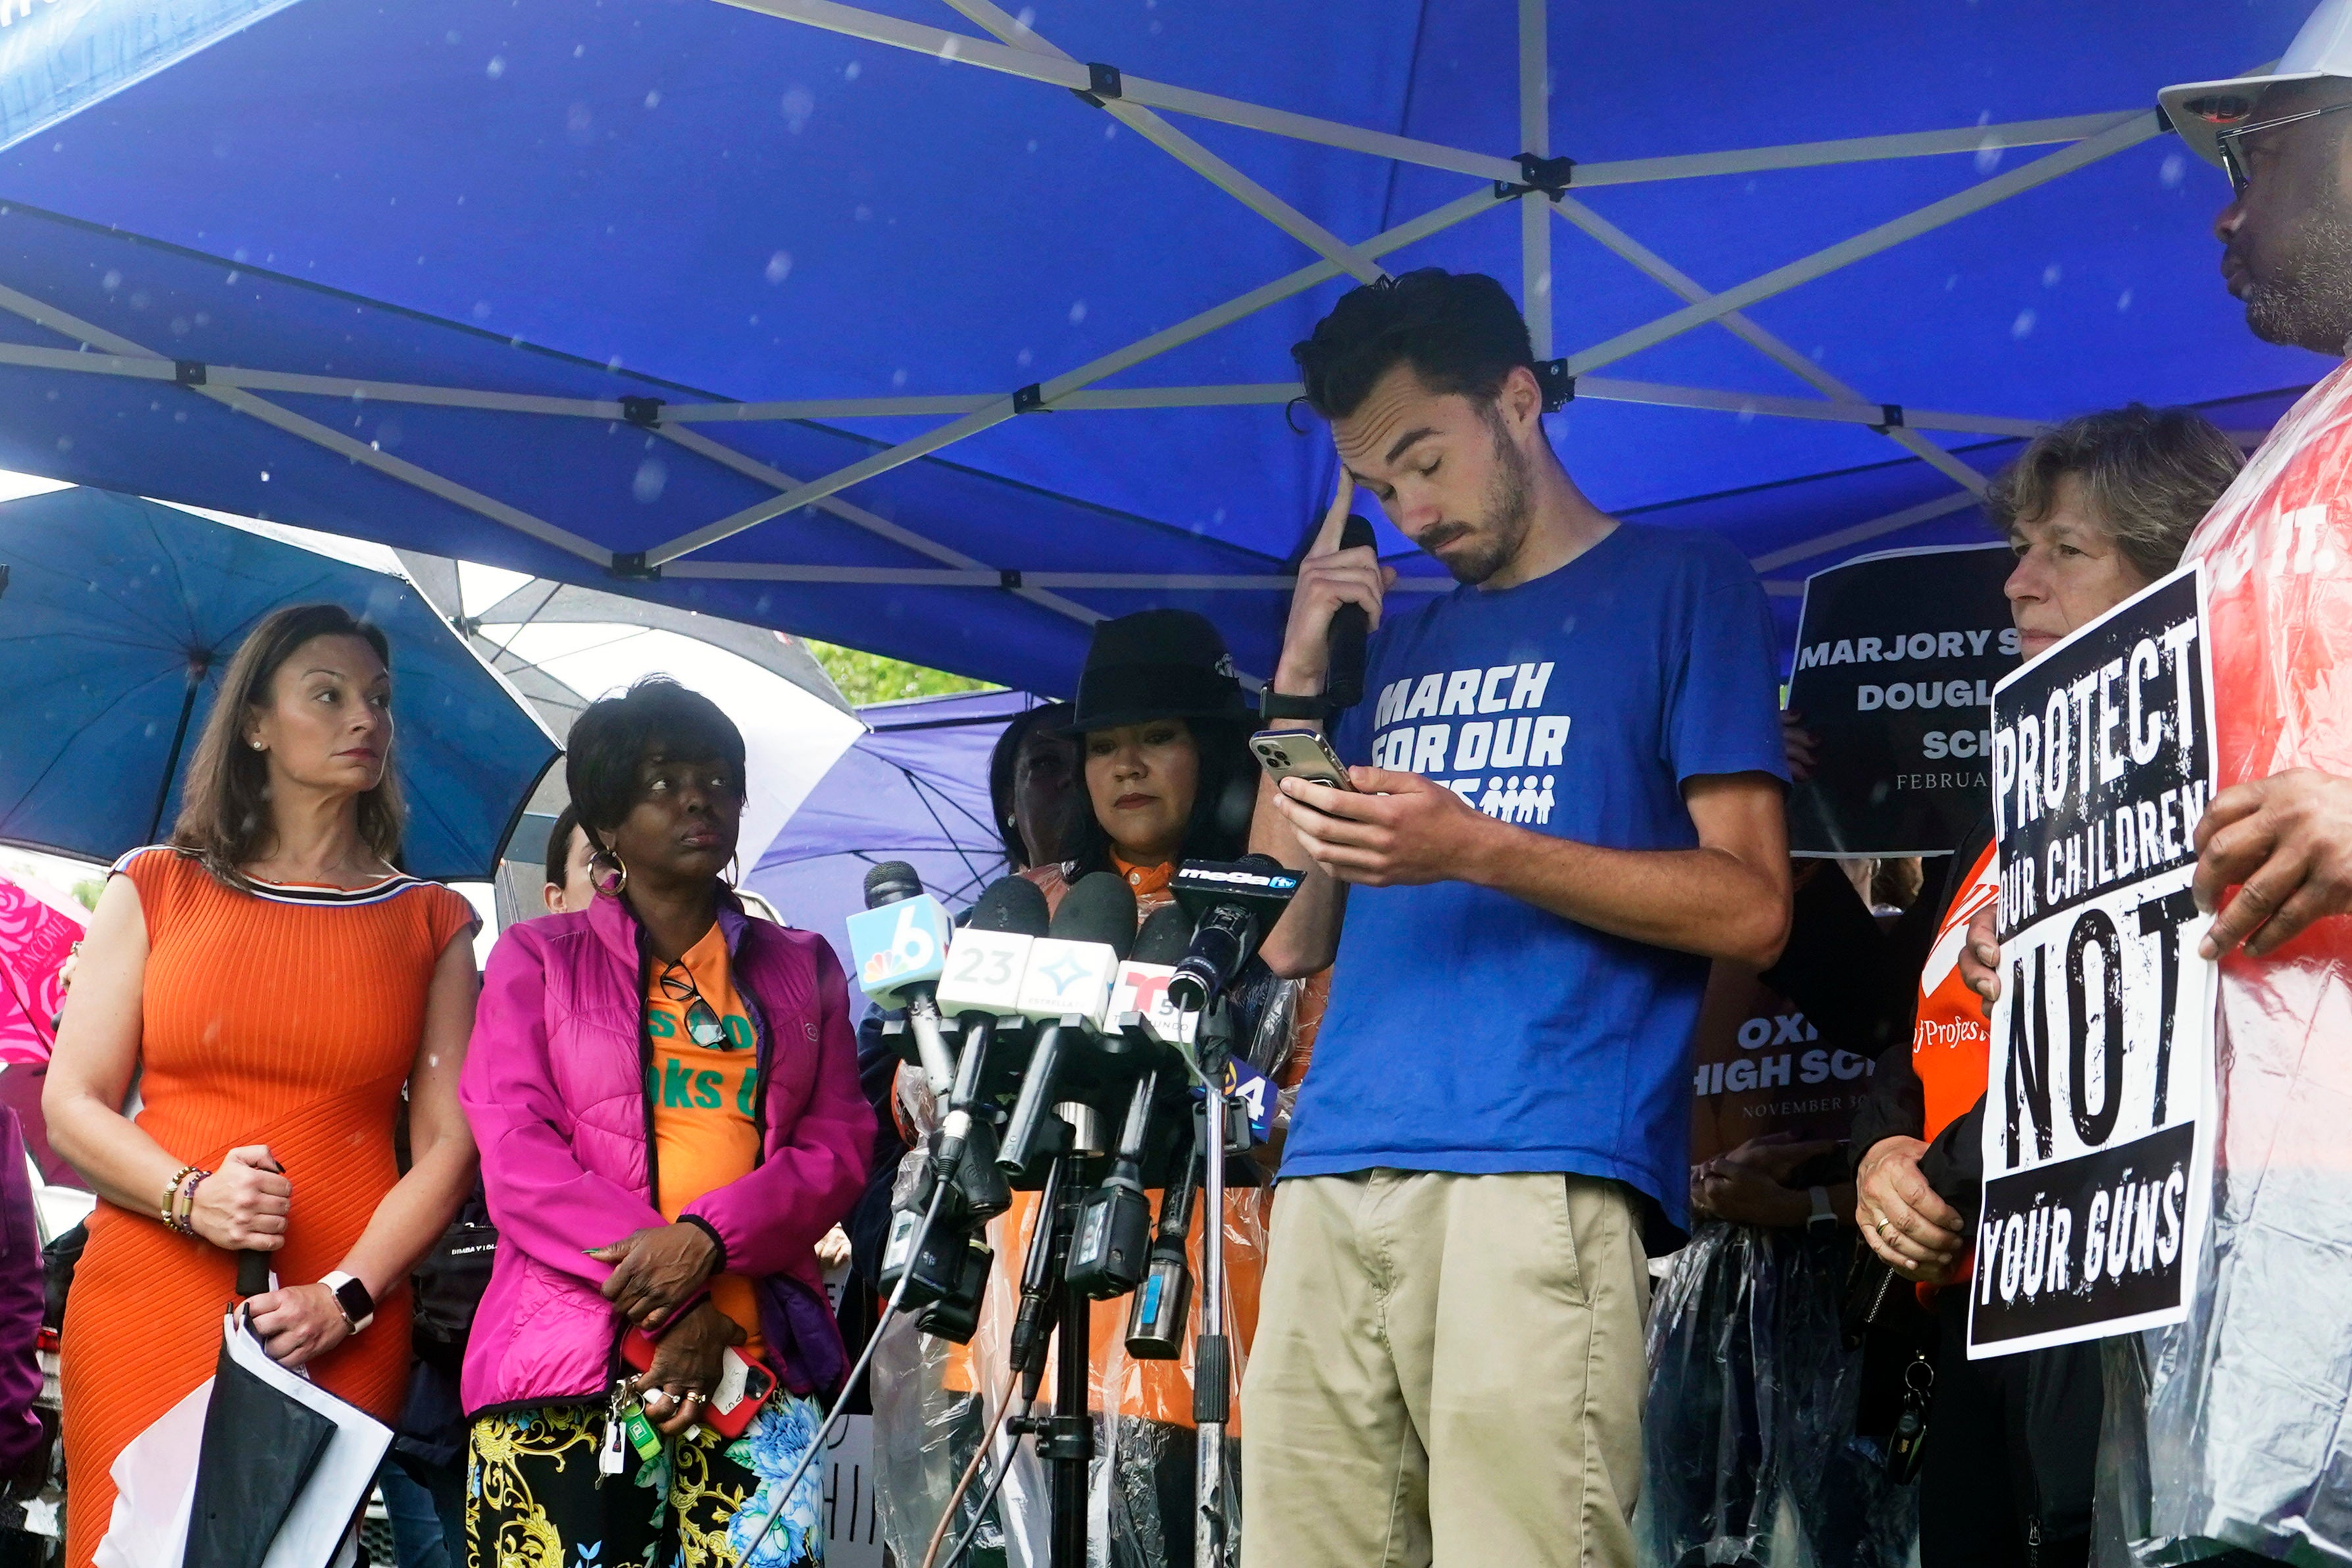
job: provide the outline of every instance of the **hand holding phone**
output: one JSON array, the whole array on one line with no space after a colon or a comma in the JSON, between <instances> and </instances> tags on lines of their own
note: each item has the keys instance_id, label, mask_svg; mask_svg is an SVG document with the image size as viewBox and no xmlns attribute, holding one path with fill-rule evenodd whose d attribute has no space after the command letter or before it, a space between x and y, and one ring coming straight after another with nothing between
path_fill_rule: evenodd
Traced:
<instances>
[{"instance_id":1,"label":"hand holding phone","mask_svg":"<svg viewBox=\"0 0 2352 1568\"><path fill-rule=\"evenodd\" d=\"M1251 737L1251 749L1269 777L1277 781L1291 777L1355 793L1347 768L1321 734L1306 730L1287 729L1261 731Z\"/></svg>"}]
</instances>

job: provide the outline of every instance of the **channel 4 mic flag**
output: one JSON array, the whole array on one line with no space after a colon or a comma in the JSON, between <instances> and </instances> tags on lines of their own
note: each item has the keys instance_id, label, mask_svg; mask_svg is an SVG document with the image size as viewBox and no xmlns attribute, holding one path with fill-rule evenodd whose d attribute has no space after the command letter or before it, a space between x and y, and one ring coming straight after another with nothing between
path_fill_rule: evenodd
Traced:
<instances>
[{"instance_id":1,"label":"channel 4 mic flag","mask_svg":"<svg viewBox=\"0 0 2352 1568\"><path fill-rule=\"evenodd\" d=\"M2007 546L1995 544L1889 551L1856 559L1811 576L1807 582L1787 704L1818 741L1816 774L1792 790L1789 809L1791 850L1809 855L1948 855L1982 818L1989 784L1986 765L1991 686L2015 666L2019 647L2002 588L2013 564Z\"/></svg>"}]
</instances>

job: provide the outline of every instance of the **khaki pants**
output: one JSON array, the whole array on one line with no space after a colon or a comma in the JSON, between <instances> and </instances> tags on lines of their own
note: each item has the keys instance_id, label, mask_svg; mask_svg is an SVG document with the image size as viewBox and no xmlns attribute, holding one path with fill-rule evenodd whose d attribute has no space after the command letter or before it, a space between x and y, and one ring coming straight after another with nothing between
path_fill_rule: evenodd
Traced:
<instances>
[{"instance_id":1,"label":"khaki pants","mask_svg":"<svg viewBox=\"0 0 2352 1568\"><path fill-rule=\"evenodd\" d=\"M1259 1321L1243 1389L1243 1568L1528 1568L1634 1563L1630 1520L1639 1486L1648 1280L1636 1217L1624 1188L1608 1181L1560 1174L1474 1176L1379 1170L1365 1175L1285 1179L1276 1193Z\"/></svg>"}]
</instances>

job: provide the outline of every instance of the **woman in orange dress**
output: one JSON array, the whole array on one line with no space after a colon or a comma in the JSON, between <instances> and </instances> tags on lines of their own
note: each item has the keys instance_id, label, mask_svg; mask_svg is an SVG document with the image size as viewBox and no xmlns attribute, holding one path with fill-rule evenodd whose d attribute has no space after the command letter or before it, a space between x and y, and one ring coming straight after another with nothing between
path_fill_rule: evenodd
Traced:
<instances>
[{"instance_id":1,"label":"woman in orange dress","mask_svg":"<svg viewBox=\"0 0 2352 1568\"><path fill-rule=\"evenodd\" d=\"M390 763L394 731L386 639L337 606L310 605L278 611L257 626L230 664L195 752L171 844L135 851L118 863L94 914L47 1079L43 1106L53 1145L100 1196L68 1301L61 1347L69 1568L89 1565L116 1505L110 1469L122 1447L214 1373L241 1249L267 1251L278 1287L251 1299L253 1329L271 1355L389 1423L397 1417L410 1363L406 1274L455 1214L475 1175L475 1150L456 1092L474 1009L473 912L460 894L395 870L402 811ZM397 1173L393 1134L405 1085L413 1166Z\"/></svg>"}]
</instances>

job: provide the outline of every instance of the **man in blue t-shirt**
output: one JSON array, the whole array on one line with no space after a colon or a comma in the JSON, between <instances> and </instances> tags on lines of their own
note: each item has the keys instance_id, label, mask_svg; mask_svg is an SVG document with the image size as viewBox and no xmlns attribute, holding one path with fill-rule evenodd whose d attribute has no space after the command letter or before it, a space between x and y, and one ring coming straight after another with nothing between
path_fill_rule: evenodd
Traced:
<instances>
[{"instance_id":1,"label":"man in blue t-shirt","mask_svg":"<svg viewBox=\"0 0 2352 1568\"><path fill-rule=\"evenodd\" d=\"M1270 723L1309 727L1326 673L1328 622L1339 604L1362 604L1376 623L1364 699L1338 732L1355 792L1292 780L1262 794L1253 845L1308 875L1263 952L1277 972L1301 976L1335 961L1333 992L1284 1153L1257 1329L1244 1390L1244 1568L1630 1563L1644 1382L1645 1228L1671 1236L1685 1214L1690 1039L1710 958L1765 967L1778 956L1790 915L1773 635L1761 591L1746 561L1717 538L1612 520L1580 494L1548 443L1529 340L1509 296L1493 278L1429 270L1349 292L1296 350L1310 404L1329 421L1344 474L1320 539L1302 566L1267 709ZM1412 606L1382 598L1393 577L1370 550L1336 548L1355 485L1462 583L1451 595Z\"/></svg>"}]
</instances>

